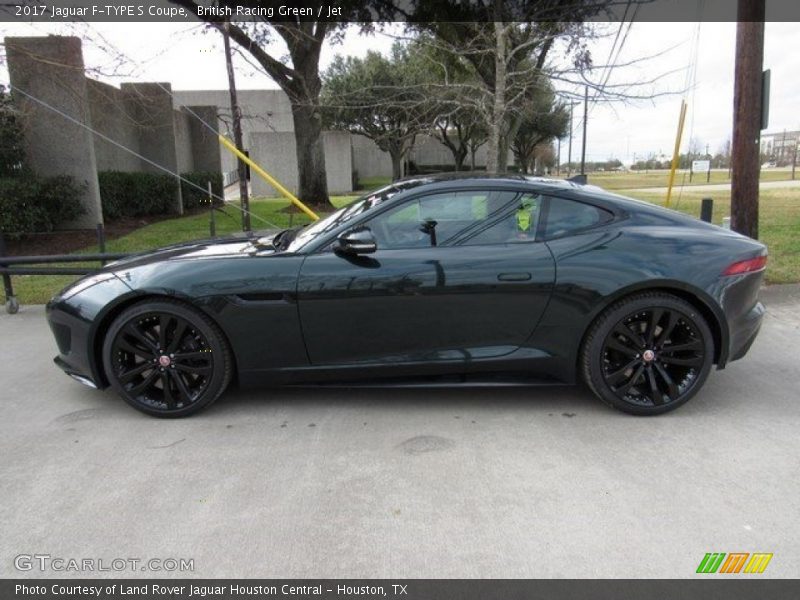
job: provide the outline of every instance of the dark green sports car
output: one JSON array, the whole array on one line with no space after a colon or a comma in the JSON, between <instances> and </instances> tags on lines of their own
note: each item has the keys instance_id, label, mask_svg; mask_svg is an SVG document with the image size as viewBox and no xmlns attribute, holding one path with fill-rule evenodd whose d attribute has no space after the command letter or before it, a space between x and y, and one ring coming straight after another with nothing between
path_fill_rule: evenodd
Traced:
<instances>
[{"instance_id":1,"label":"dark green sports car","mask_svg":"<svg viewBox=\"0 0 800 600\"><path fill-rule=\"evenodd\" d=\"M757 301L767 257L764 244L679 213L570 182L516 176L427 178L402 181L364 197L311 226L252 236L185 243L120 260L66 288L48 304L48 318L60 352L54 361L73 378L99 388L110 386L133 406L153 416L176 417L192 414L214 402L232 381L242 386L317 384L378 385L501 385L583 381L604 403L633 414L659 414L681 406L699 390L714 365L720 368L746 354L758 331L765 308Z\"/></svg>"}]
</instances>

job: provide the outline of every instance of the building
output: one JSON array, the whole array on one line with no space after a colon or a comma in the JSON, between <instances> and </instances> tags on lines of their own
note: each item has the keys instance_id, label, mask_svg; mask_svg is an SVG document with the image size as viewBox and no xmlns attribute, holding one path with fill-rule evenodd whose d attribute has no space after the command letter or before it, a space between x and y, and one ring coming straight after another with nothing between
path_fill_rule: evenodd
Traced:
<instances>
[{"instance_id":1,"label":"building","mask_svg":"<svg viewBox=\"0 0 800 600\"><path fill-rule=\"evenodd\" d=\"M780 132L763 134L761 138L761 152L763 157L767 160L775 163L780 166L793 163L796 159L797 153L798 140L800 140L800 131L784 131Z\"/></svg>"}]
</instances>

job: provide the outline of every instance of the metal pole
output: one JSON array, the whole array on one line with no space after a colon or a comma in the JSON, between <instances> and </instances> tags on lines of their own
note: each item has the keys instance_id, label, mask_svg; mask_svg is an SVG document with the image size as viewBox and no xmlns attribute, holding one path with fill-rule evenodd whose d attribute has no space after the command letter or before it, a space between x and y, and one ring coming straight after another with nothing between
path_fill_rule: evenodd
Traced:
<instances>
[{"instance_id":1,"label":"metal pole","mask_svg":"<svg viewBox=\"0 0 800 600\"><path fill-rule=\"evenodd\" d=\"M216 237L216 232L215 213L214 200L212 190L212 184L210 180L207 183L209 202L210 207L209 220L210 235L211 239Z\"/></svg>"},{"instance_id":2,"label":"metal pole","mask_svg":"<svg viewBox=\"0 0 800 600\"><path fill-rule=\"evenodd\" d=\"M571 165L572 147L573 125L573 108L574 104L572 101L570 104L570 127L569 131L568 152L567 177L571 176Z\"/></svg>"},{"instance_id":3,"label":"metal pole","mask_svg":"<svg viewBox=\"0 0 800 600\"><path fill-rule=\"evenodd\" d=\"M105 238L104 225L101 223L97 223L96 229L98 244L99 254L105 254L106 250L106 242ZM101 260L101 265L105 266L106 262L105 260Z\"/></svg>"},{"instance_id":4,"label":"metal pole","mask_svg":"<svg viewBox=\"0 0 800 600\"><path fill-rule=\"evenodd\" d=\"M797 150L798 140L799 139L795 138L795 142L793 155L792 168L792 180L795 180L795 174L797 158Z\"/></svg>"},{"instance_id":5,"label":"metal pole","mask_svg":"<svg viewBox=\"0 0 800 600\"><path fill-rule=\"evenodd\" d=\"M675 174L679 164L680 154L680 147L687 107L686 101L682 100L677 133L670 170L667 194L665 203L665 207L669 207L671 198L672 190L674 184Z\"/></svg>"},{"instance_id":6,"label":"metal pole","mask_svg":"<svg viewBox=\"0 0 800 600\"><path fill-rule=\"evenodd\" d=\"M701 201L701 211L700 216L701 220L710 223L712 222L713 210L713 198L703 198Z\"/></svg>"},{"instance_id":7,"label":"metal pole","mask_svg":"<svg viewBox=\"0 0 800 600\"><path fill-rule=\"evenodd\" d=\"M561 138L558 138L557 148L558 146L557 155L558 157L556 167L557 171L557 175L561 176L560 175L561 153Z\"/></svg>"},{"instance_id":8,"label":"metal pole","mask_svg":"<svg viewBox=\"0 0 800 600\"><path fill-rule=\"evenodd\" d=\"M18 312L19 305L13 291L11 276L4 271L2 276L6 301L6 309L9 314L14 314ZM6 255L6 246L3 232L0 230L0 258ZM0 269L7 266L0 261Z\"/></svg>"},{"instance_id":9,"label":"metal pole","mask_svg":"<svg viewBox=\"0 0 800 600\"><path fill-rule=\"evenodd\" d=\"M585 87L584 109L583 128L582 150L581 163L581 174L585 176L585 165L586 152L587 132L588 110L588 97L589 93L588 88L588 84Z\"/></svg>"}]
</instances>

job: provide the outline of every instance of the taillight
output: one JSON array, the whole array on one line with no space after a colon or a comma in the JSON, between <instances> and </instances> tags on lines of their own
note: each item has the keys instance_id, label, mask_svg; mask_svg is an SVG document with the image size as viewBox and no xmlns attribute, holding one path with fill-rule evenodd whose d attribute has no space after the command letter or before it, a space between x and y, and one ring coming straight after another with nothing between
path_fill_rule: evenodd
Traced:
<instances>
[{"instance_id":1,"label":"taillight","mask_svg":"<svg viewBox=\"0 0 800 600\"><path fill-rule=\"evenodd\" d=\"M735 275L759 271L765 268L768 256L764 255L758 257L733 263L727 267L723 273L726 276Z\"/></svg>"}]
</instances>

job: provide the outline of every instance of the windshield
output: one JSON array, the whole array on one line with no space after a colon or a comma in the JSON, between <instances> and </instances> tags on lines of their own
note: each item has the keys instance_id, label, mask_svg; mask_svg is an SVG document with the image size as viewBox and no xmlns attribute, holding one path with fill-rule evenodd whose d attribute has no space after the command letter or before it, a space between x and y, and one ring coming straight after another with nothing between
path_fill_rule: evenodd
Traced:
<instances>
[{"instance_id":1,"label":"windshield","mask_svg":"<svg viewBox=\"0 0 800 600\"><path fill-rule=\"evenodd\" d=\"M364 212L370 209L400 192L430 182L429 179L417 179L400 182L386 186L370 193L355 200L350 204L343 207L326 217L312 224L306 226L296 234L285 250L291 252L297 252L319 235L329 232Z\"/></svg>"}]
</instances>

